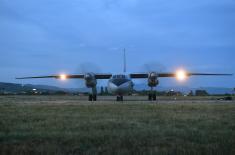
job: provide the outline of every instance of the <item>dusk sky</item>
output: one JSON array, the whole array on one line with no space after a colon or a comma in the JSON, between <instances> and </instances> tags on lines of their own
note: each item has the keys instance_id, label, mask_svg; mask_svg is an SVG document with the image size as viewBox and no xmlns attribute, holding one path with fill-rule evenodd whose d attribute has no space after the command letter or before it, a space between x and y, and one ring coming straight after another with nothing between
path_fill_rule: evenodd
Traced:
<instances>
[{"instance_id":1,"label":"dusk sky","mask_svg":"<svg viewBox=\"0 0 235 155\"><path fill-rule=\"evenodd\" d=\"M184 68L192 72L198 72L235 73L235 0L229 0L122 0L71 0L67 1L63 0L16 0L12 1L6 0L0 0L0 72L1 70L0 82L6 82L40 84L53 85L63 87L81 87L81 83L75 80L64 82L52 79L15 80L15 77L28 76L37 76L54 74L59 73L69 73L73 74L82 72L84 69L105 73L122 73L122 50L125 46L127 53L127 68L128 72L139 72L147 70L143 66L147 64L158 70L169 72L174 71L178 68ZM173 79L160 79L162 86L180 85L194 87L235 87L235 76L230 77L192 77L186 82L180 83ZM145 81L136 81L140 83Z\"/></svg>"}]
</instances>

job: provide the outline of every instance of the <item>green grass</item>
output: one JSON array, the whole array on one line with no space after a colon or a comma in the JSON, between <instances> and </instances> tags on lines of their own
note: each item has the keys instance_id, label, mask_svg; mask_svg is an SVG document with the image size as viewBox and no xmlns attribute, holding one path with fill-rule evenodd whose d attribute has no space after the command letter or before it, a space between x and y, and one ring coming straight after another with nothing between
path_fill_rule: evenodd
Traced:
<instances>
[{"instance_id":1,"label":"green grass","mask_svg":"<svg viewBox=\"0 0 235 155\"><path fill-rule=\"evenodd\" d=\"M196 155L200 154L223 155L235 155L235 104L232 102L222 102L214 101L217 103L203 101L203 103L194 103L187 101L163 101L158 103L131 101L120 103L109 101L101 101L96 103L91 103L84 101L77 101L75 97L23 97L12 96L8 97L1 97L0 104L0 154L168 154L191 154Z\"/></svg>"}]
</instances>

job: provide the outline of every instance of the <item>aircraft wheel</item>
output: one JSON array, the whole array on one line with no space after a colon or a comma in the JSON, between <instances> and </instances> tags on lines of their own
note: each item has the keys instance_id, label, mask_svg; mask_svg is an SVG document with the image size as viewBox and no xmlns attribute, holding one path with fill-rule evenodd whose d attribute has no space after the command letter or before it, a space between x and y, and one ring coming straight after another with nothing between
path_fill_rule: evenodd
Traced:
<instances>
[{"instance_id":1,"label":"aircraft wheel","mask_svg":"<svg viewBox=\"0 0 235 155\"><path fill-rule=\"evenodd\" d=\"M153 101L156 101L156 94L153 94Z\"/></svg>"},{"instance_id":2,"label":"aircraft wheel","mask_svg":"<svg viewBox=\"0 0 235 155\"><path fill-rule=\"evenodd\" d=\"M151 101L152 99L152 94L148 94L148 100Z\"/></svg>"},{"instance_id":3,"label":"aircraft wheel","mask_svg":"<svg viewBox=\"0 0 235 155\"><path fill-rule=\"evenodd\" d=\"M96 101L97 99L97 95L93 95L93 101Z\"/></svg>"},{"instance_id":4,"label":"aircraft wheel","mask_svg":"<svg viewBox=\"0 0 235 155\"><path fill-rule=\"evenodd\" d=\"M117 96L116 101L123 101L123 96Z\"/></svg>"},{"instance_id":5,"label":"aircraft wheel","mask_svg":"<svg viewBox=\"0 0 235 155\"><path fill-rule=\"evenodd\" d=\"M89 95L89 96L88 100L91 101L92 101L92 97L93 99L92 95Z\"/></svg>"},{"instance_id":6,"label":"aircraft wheel","mask_svg":"<svg viewBox=\"0 0 235 155\"><path fill-rule=\"evenodd\" d=\"M120 101L123 101L123 96L120 96Z\"/></svg>"}]
</instances>

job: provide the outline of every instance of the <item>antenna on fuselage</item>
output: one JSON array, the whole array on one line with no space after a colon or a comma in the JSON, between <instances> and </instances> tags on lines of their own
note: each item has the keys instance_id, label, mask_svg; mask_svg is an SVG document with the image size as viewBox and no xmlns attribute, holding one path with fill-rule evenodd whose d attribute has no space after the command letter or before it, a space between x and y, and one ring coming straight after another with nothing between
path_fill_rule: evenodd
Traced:
<instances>
[{"instance_id":1,"label":"antenna on fuselage","mask_svg":"<svg viewBox=\"0 0 235 155\"><path fill-rule=\"evenodd\" d=\"M123 72L126 73L126 51L124 47L124 49L123 62L124 63L123 65L124 69L123 67Z\"/></svg>"}]
</instances>

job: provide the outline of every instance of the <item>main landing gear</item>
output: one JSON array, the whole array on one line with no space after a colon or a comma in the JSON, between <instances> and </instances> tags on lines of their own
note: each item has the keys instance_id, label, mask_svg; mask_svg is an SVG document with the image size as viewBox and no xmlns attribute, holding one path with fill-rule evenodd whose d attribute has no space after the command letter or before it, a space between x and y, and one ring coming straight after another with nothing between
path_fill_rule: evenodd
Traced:
<instances>
[{"instance_id":1,"label":"main landing gear","mask_svg":"<svg viewBox=\"0 0 235 155\"><path fill-rule=\"evenodd\" d=\"M88 100L91 101L96 101L97 99L97 95L94 95L90 94Z\"/></svg>"},{"instance_id":2,"label":"main landing gear","mask_svg":"<svg viewBox=\"0 0 235 155\"><path fill-rule=\"evenodd\" d=\"M93 87L92 90L92 94L89 94L89 96L88 100L91 101L97 101L97 91L96 87Z\"/></svg>"},{"instance_id":3,"label":"main landing gear","mask_svg":"<svg viewBox=\"0 0 235 155\"><path fill-rule=\"evenodd\" d=\"M151 89L148 95L148 100L151 101L156 101L156 91L153 90L153 87L151 87Z\"/></svg>"},{"instance_id":4,"label":"main landing gear","mask_svg":"<svg viewBox=\"0 0 235 155\"><path fill-rule=\"evenodd\" d=\"M150 94L152 93L148 94L148 100L151 101L156 101L156 93L154 94Z\"/></svg>"}]
</instances>

